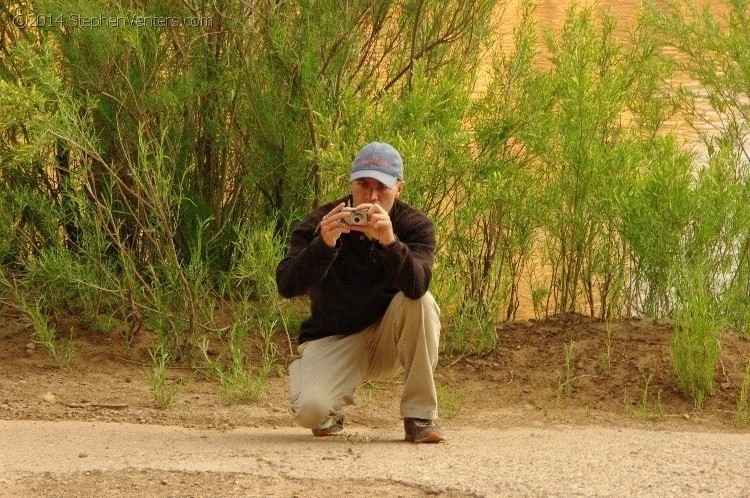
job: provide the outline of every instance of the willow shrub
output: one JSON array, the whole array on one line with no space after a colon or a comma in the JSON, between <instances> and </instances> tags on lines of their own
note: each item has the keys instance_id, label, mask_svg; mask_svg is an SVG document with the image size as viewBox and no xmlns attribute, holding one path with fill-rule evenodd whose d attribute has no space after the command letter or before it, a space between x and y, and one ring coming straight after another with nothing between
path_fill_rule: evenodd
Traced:
<instances>
[{"instance_id":1,"label":"willow shrub","mask_svg":"<svg viewBox=\"0 0 750 498\"><path fill-rule=\"evenodd\" d=\"M744 0L723 2L722 15L715 15L707 7L699 8L692 0L659 8L649 3L648 21L677 52L675 66L699 83L700 90L680 85L673 89L673 96L689 124L700 138L707 157L706 170L701 172L696 220L690 233L691 243L697 246L690 251L695 259L708 259L708 278L713 282L712 295L721 302L726 314L737 329L748 331L750 292L750 152L750 105L747 97L750 93L750 62L746 55L750 50L750 40L747 35L750 4Z\"/></svg>"},{"instance_id":2,"label":"willow shrub","mask_svg":"<svg viewBox=\"0 0 750 498\"><path fill-rule=\"evenodd\" d=\"M680 272L677 284L680 291L680 305L676 313L674 333L670 343L670 351L678 385L684 394L693 399L698 408L702 407L710 395L715 392L714 371L720 350L720 342L722 327L722 319L716 302L708 288L710 284L706 279L706 274L700 269L692 268Z\"/></svg>"},{"instance_id":3,"label":"willow shrub","mask_svg":"<svg viewBox=\"0 0 750 498\"><path fill-rule=\"evenodd\" d=\"M671 273L679 264L680 250L694 200L691 191L692 155L681 151L673 138L654 138L658 146L645 148L633 168L633 174L628 177L627 188L619 200L620 222L620 232L627 243L628 259L631 265L629 283L629 302L634 314L657 317L671 316L674 308L674 289L670 277Z\"/></svg>"},{"instance_id":4,"label":"willow shrub","mask_svg":"<svg viewBox=\"0 0 750 498\"><path fill-rule=\"evenodd\" d=\"M278 328L285 311L268 309L271 272L289 228L310 208L347 189L346 173L356 149L370 139L390 140L404 152L411 178L408 199L434 216L443 234L454 181L471 162L453 160L469 156L462 121L495 0L433 2L407 1L343 4L338 1L202 4L191 11L186 3L141 1L124 4L65 0L35 3L11 2L3 15L23 13L35 18L68 19L70 13L94 18L169 17L200 19L198 25L82 28L58 23L42 27L7 24L5 51L0 57L0 102L7 111L0 116L0 180L4 191L0 256L5 266L14 266L24 292L39 294L37 283L53 277L58 294L48 296L54 316L86 309L83 322L104 315L123 323L128 341L144 325L155 331L171 362L190 356L205 336L222 335L215 308L218 299L228 299L239 315L254 317L267 340ZM255 246L253 230L271 223L274 241L259 242L263 261L245 257ZM429 174L443 171L440 188L434 188ZM251 299L255 312L235 302ZM232 283L251 292L232 292Z\"/></svg>"},{"instance_id":5,"label":"willow shrub","mask_svg":"<svg viewBox=\"0 0 750 498\"><path fill-rule=\"evenodd\" d=\"M615 21L605 12L597 18L590 7L574 7L569 8L564 26L557 36L547 35L547 44L550 54L549 91L541 97L549 101L547 119L540 122L539 139L531 143L541 160L536 173L542 181L542 207L539 220L545 234L545 256L551 270L550 288L552 309L557 312L586 310L590 315L626 314L629 242L623 231L623 202L642 172L637 158L644 157L644 149L661 155L670 154L652 135L663 114L654 80L658 75L653 44L646 33L636 31L637 43L627 45L614 38ZM638 104L648 99L654 103L651 108ZM624 119L625 113L632 113L632 119Z\"/></svg>"},{"instance_id":6,"label":"willow shrub","mask_svg":"<svg viewBox=\"0 0 750 498\"><path fill-rule=\"evenodd\" d=\"M535 309L544 305L545 314L579 310L604 317L629 315L640 290L631 270L632 248L628 237L640 235L638 227L627 227L632 192L648 171L641 162L654 155L673 161L680 151L657 137L657 130L670 115L671 106L658 87L659 80L670 68L658 58L652 35L645 29L635 30L635 43L627 44L614 39L614 20L605 13L597 17L593 8L574 6L569 9L562 30L546 36L550 65L543 69L538 63L533 8L524 4L513 51L496 62L489 88L473 116L477 167L462 186L465 197L476 201L462 204L464 219L477 218L473 233L467 231L455 250L467 253L461 268L470 268L465 303L495 298L490 308L495 310L500 302L504 318L512 318L518 304L516 296L520 274L533 273L537 264L546 285L536 285Z\"/></svg>"},{"instance_id":7,"label":"willow shrub","mask_svg":"<svg viewBox=\"0 0 750 498\"><path fill-rule=\"evenodd\" d=\"M456 350L484 350L494 347L497 340L496 321L501 318L513 319L520 303L519 287L528 265L537 226L534 222L535 197L534 193L535 181L531 173L531 165L534 159L517 139L544 110L536 96L541 83L540 73L533 63L536 48L533 12L528 1L519 13L522 20L514 33L514 50L509 54L501 54L494 59L489 84L483 95L472 103L468 119L471 123L471 147L461 151L471 160L471 167L453 178L456 186L451 201L450 229L446 234L441 271L446 272L440 283L446 288L448 301L455 304L451 309L453 320L448 346Z\"/></svg>"},{"instance_id":8,"label":"willow shrub","mask_svg":"<svg viewBox=\"0 0 750 498\"><path fill-rule=\"evenodd\" d=\"M714 388L714 374L721 334L727 323L747 334L750 300L750 169L750 104L746 98L750 93L750 61L746 55L750 50L750 40L747 35L750 4L744 0L725 2L723 15L716 17L708 7L700 9L691 0L663 7L648 6L648 21L662 36L665 43L676 49L675 66L700 84L700 92L681 85L674 89L674 98L689 124L700 138L707 154L706 165L699 171L692 190L690 216L679 247L683 268L675 272L676 315L678 322L672 342L672 355L677 381L684 393L701 405Z\"/></svg>"}]
</instances>

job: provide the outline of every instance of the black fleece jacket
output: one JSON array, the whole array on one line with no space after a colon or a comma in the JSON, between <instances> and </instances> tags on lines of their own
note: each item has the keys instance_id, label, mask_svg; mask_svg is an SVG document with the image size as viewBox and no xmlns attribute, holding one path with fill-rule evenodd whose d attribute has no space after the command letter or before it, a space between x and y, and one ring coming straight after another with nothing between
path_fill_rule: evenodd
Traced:
<instances>
[{"instance_id":1,"label":"black fleece jacket","mask_svg":"<svg viewBox=\"0 0 750 498\"><path fill-rule=\"evenodd\" d=\"M394 244L385 247L358 232L341 235L335 248L330 248L319 235L318 226L322 218L338 204L347 201L348 197L323 205L311 213L292 231L290 247L286 256L277 267L276 280L279 293L287 298L308 294L311 300L311 316L302 323L298 343L331 335L346 335L356 333L381 319L395 294L401 291L410 299L418 299L426 293L430 284L436 244L434 224L425 214L396 199L389 214L397 240Z\"/></svg>"}]
</instances>

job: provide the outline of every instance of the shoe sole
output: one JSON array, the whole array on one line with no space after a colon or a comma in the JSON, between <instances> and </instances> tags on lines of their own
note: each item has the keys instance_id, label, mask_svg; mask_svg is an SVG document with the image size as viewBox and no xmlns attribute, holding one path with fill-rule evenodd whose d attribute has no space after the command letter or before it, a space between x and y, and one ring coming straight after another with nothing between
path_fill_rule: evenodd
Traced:
<instances>
[{"instance_id":1,"label":"shoe sole","mask_svg":"<svg viewBox=\"0 0 750 498\"><path fill-rule=\"evenodd\" d=\"M408 436L405 437L405 440L418 444L426 443L427 444L439 443L445 441L446 438L437 431L430 430L426 430L417 437L413 438L413 439Z\"/></svg>"},{"instance_id":2,"label":"shoe sole","mask_svg":"<svg viewBox=\"0 0 750 498\"><path fill-rule=\"evenodd\" d=\"M339 428L332 430L329 428L325 428L321 429L313 429L312 432L314 437L327 437L335 435L341 433L343 430L343 428Z\"/></svg>"}]
</instances>

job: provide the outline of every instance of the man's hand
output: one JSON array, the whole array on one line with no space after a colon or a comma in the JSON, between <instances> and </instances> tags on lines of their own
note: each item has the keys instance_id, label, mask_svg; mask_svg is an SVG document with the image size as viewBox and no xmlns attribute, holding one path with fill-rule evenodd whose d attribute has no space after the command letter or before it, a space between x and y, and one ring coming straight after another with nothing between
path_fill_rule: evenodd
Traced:
<instances>
[{"instance_id":1,"label":"man's hand","mask_svg":"<svg viewBox=\"0 0 750 498\"><path fill-rule=\"evenodd\" d=\"M393 227L388 213L384 208L377 204L364 203L356 207L359 209L368 209L368 219L369 221L367 225L352 225L349 230L362 232L372 239L376 239L384 246L391 245L397 240L393 231Z\"/></svg>"},{"instance_id":2,"label":"man's hand","mask_svg":"<svg viewBox=\"0 0 750 498\"><path fill-rule=\"evenodd\" d=\"M350 227L345 223L342 220L348 216L348 212L343 212L342 210L345 205L344 203L340 203L322 218L319 226L320 230L320 234L324 241L329 247L334 248L341 234L350 232Z\"/></svg>"}]
</instances>

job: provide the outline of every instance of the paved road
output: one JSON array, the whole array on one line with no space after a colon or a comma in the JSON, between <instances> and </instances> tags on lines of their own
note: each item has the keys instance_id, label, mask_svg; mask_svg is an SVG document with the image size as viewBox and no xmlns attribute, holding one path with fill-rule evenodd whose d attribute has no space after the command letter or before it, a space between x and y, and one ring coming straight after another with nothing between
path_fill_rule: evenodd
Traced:
<instances>
[{"instance_id":1,"label":"paved road","mask_svg":"<svg viewBox=\"0 0 750 498\"><path fill-rule=\"evenodd\" d=\"M0 420L0 494L29 491L20 484L37 476L97 475L90 471L108 473L128 470L149 471L225 473L278 483L283 491L283 482L381 482L405 485L420 492L478 496L597 496L606 495L629 496L750 496L750 434L659 432L628 429L590 428L567 428L553 429L521 428L509 430L466 428L449 430L449 442L439 445L415 445L400 441L402 435L397 426L386 432L356 427L347 429L348 435L316 440L298 428L260 429L243 428L223 431L115 423L20 421ZM207 489L194 494L209 495Z\"/></svg>"}]
</instances>

